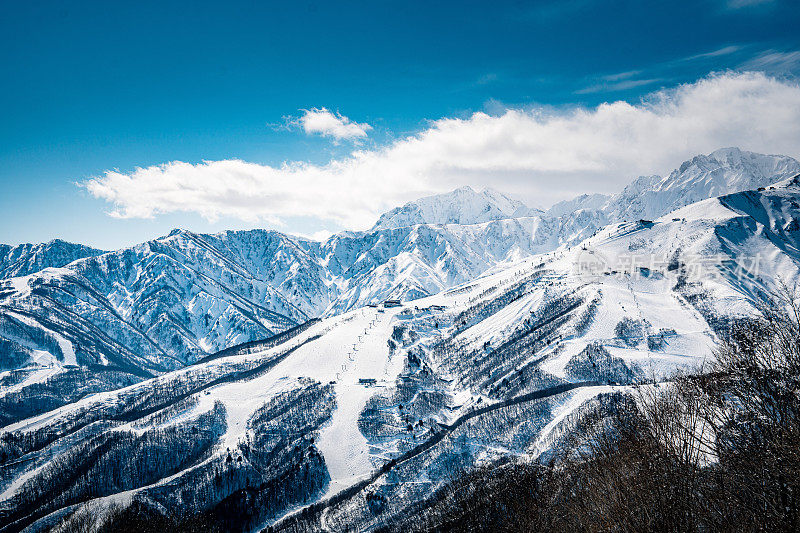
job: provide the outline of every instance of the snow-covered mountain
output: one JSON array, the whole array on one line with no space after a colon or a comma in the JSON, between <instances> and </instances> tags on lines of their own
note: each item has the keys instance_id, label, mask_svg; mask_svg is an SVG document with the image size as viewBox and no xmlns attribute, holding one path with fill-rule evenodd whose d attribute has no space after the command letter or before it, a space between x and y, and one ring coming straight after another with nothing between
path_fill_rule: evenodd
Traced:
<instances>
[{"instance_id":1,"label":"snow-covered mountain","mask_svg":"<svg viewBox=\"0 0 800 533\"><path fill-rule=\"evenodd\" d=\"M76 261L62 268L48 268L38 273L1 282L5 288L0 294L0 335L12 360L48 351L53 355L51 362L72 360L81 366L102 365L148 374L180 367L200 356L241 342L268 337L306 320L316 311L313 302L323 306L328 292L320 266L308 257L306 242L268 231L228 232L218 235L200 235L178 230L165 237L130 248Z\"/></svg>"},{"instance_id":2,"label":"snow-covered mountain","mask_svg":"<svg viewBox=\"0 0 800 533\"><path fill-rule=\"evenodd\" d=\"M390 298L409 300L435 294L519 259L577 244L611 222L655 217L690 201L707 198L720 191L764 186L800 172L800 164L789 158L725 149L689 160L667 177L641 177L613 198L590 194L553 207L546 215L493 191L476 192L467 187L407 204L382 216L374 229L364 232L343 232L321 242L260 230L201 235L182 230L132 248L106 253L57 241L14 251L6 270L15 276L0 282L0 369L14 369L33 364L99 366L143 377L181 367L206 355L240 343L263 339L315 317L332 315Z\"/></svg>"},{"instance_id":3,"label":"snow-covered mountain","mask_svg":"<svg viewBox=\"0 0 800 533\"><path fill-rule=\"evenodd\" d=\"M706 199L737 192L765 187L800 174L800 162L786 156L758 154L734 148L724 148L707 155L699 155L683 163L666 177L654 175L639 177L616 195L584 194L570 200L557 203L545 212L544 218L557 221L561 229L557 232L560 245L575 245L591 234L608 224L617 222L654 219L681 207Z\"/></svg>"},{"instance_id":4,"label":"snow-covered mountain","mask_svg":"<svg viewBox=\"0 0 800 533\"><path fill-rule=\"evenodd\" d=\"M469 225L504 219L535 216L541 214L540 210L527 207L521 202L510 198L499 192L488 188L478 193L467 185L448 193L421 198L394 209L382 215L371 230L376 230L397 228L422 224L432 225L441 224L450 224Z\"/></svg>"},{"instance_id":5,"label":"snow-covered mountain","mask_svg":"<svg viewBox=\"0 0 800 533\"><path fill-rule=\"evenodd\" d=\"M104 251L81 245L68 242L58 239L46 243L34 244L27 243L14 246L0 244L0 279L28 275L42 270L49 267L62 267L78 259L99 255Z\"/></svg>"},{"instance_id":6,"label":"snow-covered mountain","mask_svg":"<svg viewBox=\"0 0 800 533\"><path fill-rule=\"evenodd\" d=\"M500 263L554 248L555 244L538 218L500 220L468 226L419 225L378 231L337 234L323 244L264 230L201 235L182 230L138 246L76 261L62 268L49 268L35 274L0 281L0 341L5 349L0 368L15 369L30 363L96 365L132 371L142 375L164 372L235 344L267 338L316 316L336 313L392 297L411 299L435 293L471 279Z\"/></svg>"},{"instance_id":7,"label":"snow-covered mountain","mask_svg":"<svg viewBox=\"0 0 800 533\"><path fill-rule=\"evenodd\" d=\"M580 195L571 200L559 202L550 207L545 213L548 217L560 217L571 214L576 211L585 210L590 210L594 211L599 210L610 200L611 195L595 193L596 194L586 194Z\"/></svg>"},{"instance_id":8,"label":"snow-covered mountain","mask_svg":"<svg viewBox=\"0 0 800 533\"><path fill-rule=\"evenodd\" d=\"M80 260L58 269L50 268L34 274L0 281L0 343L4 344L5 357L0 360L0 369L15 369L34 361L44 364L98 365L129 370L145 375L170 370L232 345L268 337L314 317L334 314L390 298L408 300L434 294L469 280L505 263L551 250L590 235L600 223L592 212L559 219L536 217L512 218L468 225L418 225L363 232L342 232L322 243L262 230L200 235L179 229L167 236L130 248Z\"/></svg>"},{"instance_id":9,"label":"snow-covered mountain","mask_svg":"<svg viewBox=\"0 0 800 533\"><path fill-rule=\"evenodd\" d=\"M791 284L800 277L800 180L791 178L765 188L705 199L652 219L611 223L574 246L518 259L457 286L394 308L357 307L294 330L282 342L250 346L109 392L92 395L39 415L19 415L2 402L6 419L0 432L0 528L12 532L32 524L42 530L87 501L96 506L134 501L157 512L164 509L206 513L233 529L255 530L269 525L280 531L371 530L407 512L453 476L491 458L545 455L582 424L587 406L608 402L637 383L665 379L676 369L696 366L713 356L713 348L727 321L754 313L754 303L782 279ZM326 257L343 265L358 263L347 258L356 245L340 242L341 252ZM27 384L11 384L15 401L28 401ZM388 243L387 233L366 234Z\"/></svg>"},{"instance_id":10,"label":"snow-covered mountain","mask_svg":"<svg viewBox=\"0 0 800 533\"><path fill-rule=\"evenodd\" d=\"M707 155L699 155L684 163L666 177L654 176L641 176L619 193L610 198L600 209L610 221L617 221L656 218L676 209L704 199L767 186L800 173L800 163L792 158L784 156L758 154L734 148L724 148Z\"/></svg>"}]
</instances>

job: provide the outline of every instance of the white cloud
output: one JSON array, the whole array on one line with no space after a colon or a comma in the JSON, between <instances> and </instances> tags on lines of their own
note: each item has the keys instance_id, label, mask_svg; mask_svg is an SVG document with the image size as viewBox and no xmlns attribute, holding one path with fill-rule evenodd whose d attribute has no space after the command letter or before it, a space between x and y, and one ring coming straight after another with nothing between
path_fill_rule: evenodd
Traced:
<instances>
[{"instance_id":1,"label":"white cloud","mask_svg":"<svg viewBox=\"0 0 800 533\"><path fill-rule=\"evenodd\" d=\"M683 71L689 63L704 63L724 57L739 54L747 47L743 45L728 45L723 47L709 51L653 64L644 69L638 70L631 70L609 74L591 79L592 83L575 91L575 94L585 94L620 91L662 83L675 78L676 71ZM763 70L765 69L743 67L738 70Z\"/></svg>"},{"instance_id":2,"label":"white cloud","mask_svg":"<svg viewBox=\"0 0 800 533\"><path fill-rule=\"evenodd\" d=\"M688 62L703 59L715 58L734 54L744 49L744 46L740 45L730 45L708 52L697 54L680 59L678 62Z\"/></svg>"},{"instance_id":3,"label":"white cloud","mask_svg":"<svg viewBox=\"0 0 800 533\"><path fill-rule=\"evenodd\" d=\"M113 204L111 215L124 218L151 217L162 213L195 212L211 220L226 216L273 223L295 217L311 217L320 221L320 228L335 224L350 228L368 228L380 212L421 195L444 191L466 184L478 187L489 186L507 192L535 205L544 205L585 192L616 192L638 174L666 173L689 157L729 145L755 151L800 156L800 86L794 82L772 78L760 73L725 73L652 94L641 103L611 102L596 107L554 111L546 108L508 109L497 117L478 112L465 119L452 118L434 121L423 131L379 149L357 150L349 156L321 166L295 162L273 167L236 160L210 161L197 164L178 162L138 169L130 173L111 171L83 183L90 193Z\"/></svg>"},{"instance_id":4,"label":"white cloud","mask_svg":"<svg viewBox=\"0 0 800 533\"><path fill-rule=\"evenodd\" d=\"M334 234L329 230L320 230L311 234L308 238L318 241L325 241Z\"/></svg>"},{"instance_id":5,"label":"white cloud","mask_svg":"<svg viewBox=\"0 0 800 533\"><path fill-rule=\"evenodd\" d=\"M575 91L575 94L588 94L600 92L610 92L628 90L634 88L650 85L663 81L663 78L650 78L648 79L623 79L614 83L605 82L589 86ZM610 75L605 78L612 78L619 75Z\"/></svg>"},{"instance_id":6,"label":"white cloud","mask_svg":"<svg viewBox=\"0 0 800 533\"><path fill-rule=\"evenodd\" d=\"M336 141L357 139L367 137L367 132L373 128L369 124L363 123L351 122L349 118L338 113L334 113L324 107L322 108L313 108L309 110L304 110L304 114L297 121L307 134L319 134L324 136L333 137Z\"/></svg>"},{"instance_id":7,"label":"white cloud","mask_svg":"<svg viewBox=\"0 0 800 533\"><path fill-rule=\"evenodd\" d=\"M727 4L728 9L735 10L753 6L773 4L775 0L727 0L726 6Z\"/></svg>"},{"instance_id":8,"label":"white cloud","mask_svg":"<svg viewBox=\"0 0 800 533\"><path fill-rule=\"evenodd\" d=\"M773 50L767 50L755 56L743 63L742 68L746 70L756 70L765 72L769 74L778 75L792 74L800 72L800 51L796 50L785 51Z\"/></svg>"},{"instance_id":9,"label":"white cloud","mask_svg":"<svg viewBox=\"0 0 800 533\"><path fill-rule=\"evenodd\" d=\"M612 82L617 81L630 79L642 73L642 70L630 70L632 71L627 71L610 74L605 76L601 76L600 79L604 81L608 81Z\"/></svg>"}]
</instances>

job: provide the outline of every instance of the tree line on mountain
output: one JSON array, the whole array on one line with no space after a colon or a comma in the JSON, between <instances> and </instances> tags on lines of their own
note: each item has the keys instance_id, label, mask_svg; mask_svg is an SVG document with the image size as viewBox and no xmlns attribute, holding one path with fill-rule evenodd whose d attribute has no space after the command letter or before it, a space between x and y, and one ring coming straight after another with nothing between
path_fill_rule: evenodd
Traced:
<instances>
[{"instance_id":1,"label":"tree line on mountain","mask_svg":"<svg viewBox=\"0 0 800 533\"><path fill-rule=\"evenodd\" d=\"M12 393L0 397L0 427L53 410L95 393L125 387L140 382L142 378L128 372L104 367L78 367L54 370L53 375L42 381L23 385ZM36 370L26 369L11 371L11 375L20 375L22 380ZM0 464L5 462L2 443L0 445ZM0 352L2 352L2 341L0 341Z\"/></svg>"},{"instance_id":2,"label":"tree line on mountain","mask_svg":"<svg viewBox=\"0 0 800 533\"><path fill-rule=\"evenodd\" d=\"M212 410L186 422L166 427L156 427L140 432L122 430L114 431L109 428L73 445L64 453L57 456L26 480L10 500L11 509L0 517L0 526L23 527L53 511L96 498L129 490L152 483L181 470L207 453L225 429L225 408L218 402Z\"/></svg>"},{"instance_id":3,"label":"tree line on mountain","mask_svg":"<svg viewBox=\"0 0 800 533\"><path fill-rule=\"evenodd\" d=\"M201 392L212 385L253 376L290 352L290 349L269 358L248 358L225 364L204 365L148 382L147 387L137 387L119 392L116 401L104 403L93 403L89 406L64 411L56 419L56 423L47 425L41 429L23 427L17 431L0 432L0 480L7 469L7 465L28 454L36 452L81 429L103 420L120 422L133 421L169 407L191 395ZM123 373L90 368L78 368L63 372L41 383L35 383L0 399L0 423L11 421L32 409L65 401L61 394L81 397L106 385L114 388L135 382L135 377ZM9 408L5 414L2 408Z\"/></svg>"},{"instance_id":4,"label":"tree line on mountain","mask_svg":"<svg viewBox=\"0 0 800 533\"><path fill-rule=\"evenodd\" d=\"M522 297L539 278L531 276L516 284L489 302L480 302L459 314L455 321L458 326L454 332L432 346L429 355L442 371L457 377L462 387L478 390L490 397L500 399L509 398L537 388L542 388L552 385L555 380L541 372L539 367L542 357L529 357L558 342L572 330L585 330L594 318L599 301L597 294L587 303L587 295L578 290L564 294L551 294L546 291L541 305L529 313L508 336L504 342L494 345L488 342L480 346L458 334L470 326L487 319L500 310Z\"/></svg>"},{"instance_id":5,"label":"tree line on mountain","mask_svg":"<svg viewBox=\"0 0 800 533\"><path fill-rule=\"evenodd\" d=\"M64 356L61 346L56 338L45 330L32 326L8 313L0 313L0 320L0 363L0 370L11 370L21 367L32 356L34 349L47 351L59 360L63 360Z\"/></svg>"},{"instance_id":6,"label":"tree line on mountain","mask_svg":"<svg viewBox=\"0 0 800 533\"><path fill-rule=\"evenodd\" d=\"M19 513L5 518L14 520L18 515L42 516L38 509L59 509L64 505L85 502L100 496L143 487L128 506L122 507L91 503L78 507L57 525L56 531L118 532L123 531L251 531L291 508L317 499L330 479L322 454L314 446L316 432L330 417L335 405L334 388L303 377L295 388L279 393L257 410L247 422L247 430L235 446L224 447L219 438L225 431L225 414L223 404L216 404L211 414L220 414L219 421L192 419L184 414L199 403L193 397L131 424L136 428L148 428L177 418L185 421L160 429L149 429L137 437L127 431L107 432L98 437L106 440L111 432L116 442L123 438L128 441L129 456L110 455L97 459L94 448L80 446L68 464L60 464L48 469L58 472L66 468L79 474L82 493L63 481L75 476L70 475L37 477L37 485L27 486L21 497ZM197 429L217 425L217 430L210 440ZM178 471L181 475L168 483L157 483ZM47 496L56 501L34 499L33 495ZM85 456L87 475L80 470ZM67 500L59 491L74 495ZM164 440L174 434L183 438ZM204 449L195 451L203 443Z\"/></svg>"}]
</instances>

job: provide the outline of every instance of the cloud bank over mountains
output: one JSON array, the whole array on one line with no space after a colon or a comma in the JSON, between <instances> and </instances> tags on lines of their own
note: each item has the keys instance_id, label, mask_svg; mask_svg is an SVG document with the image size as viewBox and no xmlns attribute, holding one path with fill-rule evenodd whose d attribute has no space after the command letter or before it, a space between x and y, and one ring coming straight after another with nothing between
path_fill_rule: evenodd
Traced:
<instances>
[{"instance_id":1,"label":"cloud bank over mountains","mask_svg":"<svg viewBox=\"0 0 800 533\"><path fill-rule=\"evenodd\" d=\"M292 216L318 218L321 228L332 224L351 229L367 229L385 209L424 195L442 192L461 185L497 188L517 196L531 205L546 206L584 192L616 192L637 175L665 172L692 155L726 146L737 146L749 150L800 157L800 84L752 72L714 74L693 83L654 92L638 103L616 101L589 108L554 109L535 106L523 109L508 109L497 116L479 112L465 118L445 118L430 122L425 130L380 148L356 149L349 156L320 165L292 161L273 167L237 160L208 161L193 164L177 161L127 172L111 171L80 183L90 194L111 204L110 215L122 218L148 218L167 213L196 213L212 221L224 216L279 225ZM325 108L309 109L299 120L304 132L331 137L334 141L363 139L371 128Z\"/></svg>"}]
</instances>

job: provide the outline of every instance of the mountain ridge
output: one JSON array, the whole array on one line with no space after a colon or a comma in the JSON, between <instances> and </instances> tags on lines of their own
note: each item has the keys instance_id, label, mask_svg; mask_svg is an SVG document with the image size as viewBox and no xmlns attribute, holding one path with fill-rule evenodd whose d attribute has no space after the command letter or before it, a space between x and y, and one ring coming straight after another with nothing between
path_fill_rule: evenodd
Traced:
<instances>
[{"instance_id":1,"label":"mountain ridge","mask_svg":"<svg viewBox=\"0 0 800 533\"><path fill-rule=\"evenodd\" d=\"M25 243L17 245L0 244L0 279L29 275L39 271L45 268L62 267L76 260L101 254L106 252L82 244L72 243L58 238L44 243Z\"/></svg>"},{"instance_id":2,"label":"mountain ridge","mask_svg":"<svg viewBox=\"0 0 800 533\"><path fill-rule=\"evenodd\" d=\"M89 256L22 277L0 281L0 339L8 356L0 366L12 370L34 360L65 364L64 352L74 354L79 365L113 366L148 373L163 373L230 346L266 338L315 317L330 316L390 298L412 300L441 292L526 257L577 245L611 223L661 216L666 210L723 189L766 186L800 173L800 163L784 156L765 156L730 148L691 158L666 177L640 177L616 196L586 195L554 207L551 216L491 190L477 192L467 186L404 205L381 216L386 229L340 232L321 242L267 230L243 230L201 235L179 228L162 237L128 248ZM454 218L464 221L489 218L472 224L409 224L421 217L439 222ZM462 198L465 204L445 209L447 201ZM510 216L522 212L531 216Z\"/></svg>"},{"instance_id":3,"label":"mountain ridge","mask_svg":"<svg viewBox=\"0 0 800 533\"><path fill-rule=\"evenodd\" d=\"M468 186L462 186L450 192L423 197L393 209L381 215L370 231L425 224L429 225L450 224L469 225L510 218L517 218L542 214L541 210L529 207L520 201L513 199L489 187L478 192Z\"/></svg>"}]
</instances>

